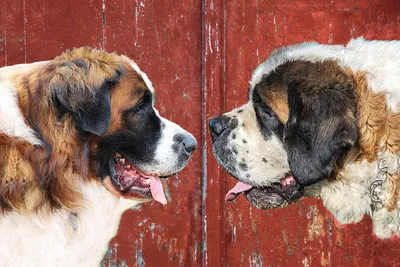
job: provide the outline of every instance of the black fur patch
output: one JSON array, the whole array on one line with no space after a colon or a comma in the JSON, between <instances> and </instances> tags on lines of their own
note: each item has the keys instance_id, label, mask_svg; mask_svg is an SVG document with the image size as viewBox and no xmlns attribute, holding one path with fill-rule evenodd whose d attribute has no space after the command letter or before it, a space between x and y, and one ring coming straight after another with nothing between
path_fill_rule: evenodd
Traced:
<instances>
[{"instance_id":1,"label":"black fur patch","mask_svg":"<svg viewBox=\"0 0 400 267\"><path fill-rule=\"evenodd\" d=\"M113 157L116 152L123 154L131 163L138 167L142 164L148 164L155 163L154 160L157 145L162 135L162 124L160 119L156 114L151 104L151 95L150 91L147 91L142 100L133 108L126 111L123 115L123 122L124 127L118 132L102 138L99 142L96 158L97 158L98 170L103 177L110 174L109 166L109 162ZM176 138L180 138L178 135Z\"/></svg>"},{"instance_id":2,"label":"black fur patch","mask_svg":"<svg viewBox=\"0 0 400 267\"><path fill-rule=\"evenodd\" d=\"M259 83L256 87L252 97L254 107L259 128L261 132L264 139L269 140L273 134L280 138L282 137L283 131L284 126L283 125L274 114L271 108L268 107L266 103L263 102L259 94L260 89L263 85L263 83Z\"/></svg>"},{"instance_id":3,"label":"black fur patch","mask_svg":"<svg viewBox=\"0 0 400 267\"><path fill-rule=\"evenodd\" d=\"M288 155L288 161L291 169L297 181L302 185L310 185L330 176L335 167L341 164L341 161L357 140L357 131L355 123L356 105L356 98L354 90L354 79L349 76L333 61L316 62L294 61L281 65L272 73L264 77L260 83L256 86L253 95L253 100L257 116L262 133L266 137L274 133L281 137ZM283 128L276 123L272 111L265 102L261 101L259 94L271 94L271 90L288 95L289 118L284 128L283 134L281 134Z\"/></svg>"}]
</instances>

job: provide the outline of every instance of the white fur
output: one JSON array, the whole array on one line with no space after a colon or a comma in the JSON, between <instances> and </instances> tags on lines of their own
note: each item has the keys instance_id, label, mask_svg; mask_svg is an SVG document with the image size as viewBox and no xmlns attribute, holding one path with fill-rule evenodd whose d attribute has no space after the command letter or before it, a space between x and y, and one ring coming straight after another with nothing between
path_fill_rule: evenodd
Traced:
<instances>
[{"instance_id":1,"label":"white fur","mask_svg":"<svg viewBox=\"0 0 400 267\"><path fill-rule=\"evenodd\" d=\"M154 95L155 91L153 87L152 83L148 77L146 73L142 72L137 64L133 61L131 61L131 64L134 70L140 75L141 75L146 85L150 91L151 91Z\"/></svg>"},{"instance_id":2,"label":"white fur","mask_svg":"<svg viewBox=\"0 0 400 267\"><path fill-rule=\"evenodd\" d=\"M224 151L231 151L236 150L238 154L231 154L229 157L235 160L239 163L246 164L247 168L242 168L237 163L234 170L228 165L224 164L219 156L220 151L214 151L218 160L231 174L242 181L250 184L254 186L267 186L285 176L290 170L287 160L287 156L282 143L277 136L273 135L269 140L265 140L259 130L257 123L256 115L254 109L251 99L248 103L227 113L222 115L232 119L237 119L238 122L237 127L232 130L227 138L220 141L226 144ZM227 155L225 155L225 161Z\"/></svg>"},{"instance_id":3,"label":"white fur","mask_svg":"<svg viewBox=\"0 0 400 267\"><path fill-rule=\"evenodd\" d=\"M332 213L339 222L343 224L360 222L364 214L371 215L372 213L371 206L371 201L369 189L370 183L377 173L377 162L371 163L364 161L360 164L352 163L346 166L345 170L341 173L342 177L340 180L334 181L324 180L310 187L305 187L305 195L321 198L326 208L332 212Z\"/></svg>"},{"instance_id":4,"label":"white fur","mask_svg":"<svg viewBox=\"0 0 400 267\"><path fill-rule=\"evenodd\" d=\"M160 119L163 126L162 131L162 135L157 145L157 148L155 152L154 163L148 166L141 166L142 170L147 173L157 173L162 176L165 176L173 174L181 170L185 165L179 165L179 157L180 153L177 153L173 148L173 144L178 145L174 139L175 135L189 136L194 139L193 135L185 130L175 123L164 118L159 115L158 111L154 109L157 115Z\"/></svg>"},{"instance_id":5,"label":"white fur","mask_svg":"<svg viewBox=\"0 0 400 267\"><path fill-rule=\"evenodd\" d=\"M38 62L33 64L23 64L0 68L0 132L7 134L9 136L18 137L32 144L36 145L40 145L41 143L36 137L32 129L27 126L21 113L19 109L16 97L16 90L15 85L10 82L10 78L17 73L19 74L27 72L41 65L45 64L45 62Z\"/></svg>"},{"instance_id":6,"label":"white fur","mask_svg":"<svg viewBox=\"0 0 400 267\"><path fill-rule=\"evenodd\" d=\"M375 178L378 172L378 160L371 163L364 161L360 163L352 163L347 166L341 174L342 178L336 181L332 181L324 180L310 187L306 187L305 196L321 197L325 207L330 211L341 224L356 223L360 221L364 214L371 216L375 234L381 238L388 238L393 234L400 235L400 224L399 209L389 212L385 207L381 207L375 210L371 209L370 185L371 181ZM378 159L385 159L388 166L388 173L394 173L397 166L396 163L398 156L390 153L381 153ZM387 191L387 180L378 193L385 204L389 197Z\"/></svg>"},{"instance_id":7,"label":"white fur","mask_svg":"<svg viewBox=\"0 0 400 267\"><path fill-rule=\"evenodd\" d=\"M329 45L314 43L316 42L303 43L278 49L274 51L267 61L259 65L253 73L250 83L252 89L261 80L262 76L269 73L282 64L289 61L300 60L314 61L335 60L342 66L350 69L354 72L368 72L367 79L369 87L376 92L386 91L391 93L387 95L387 102L393 111L397 111L397 106L400 100L400 41L367 41L362 38L358 38L350 41L347 46L339 45Z\"/></svg>"},{"instance_id":8,"label":"white fur","mask_svg":"<svg viewBox=\"0 0 400 267\"><path fill-rule=\"evenodd\" d=\"M75 216L68 210L57 210L54 214L42 216L37 214L29 216L13 212L0 216L0 262L2 267L21 266L58 266L62 267L79 266L85 267L98 266L106 251L109 240L116 234L122 213L129 208L140 203L118 197L106 190L100 182L92 182L82 185L82 190L84 199L82 200L83 210Z\"/></svg>"}]
</instances>

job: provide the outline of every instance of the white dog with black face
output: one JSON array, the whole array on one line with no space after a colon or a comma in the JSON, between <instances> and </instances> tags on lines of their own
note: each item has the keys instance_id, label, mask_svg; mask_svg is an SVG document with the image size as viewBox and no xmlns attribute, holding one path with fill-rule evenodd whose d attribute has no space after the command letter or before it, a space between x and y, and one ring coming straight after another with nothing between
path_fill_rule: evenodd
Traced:
<instances>
[{"instance_id":1,"label":"white dog with black face","mask_svg":"<svg viewBox=\"0 0 400 267\"><path fill-rule=\"evenodd\" d=\"M367 213L374 220L374 232L380 237L388 237L394 233L399 234L398 199L400 188L399 156L400 150L400 113L398 109L400 102L400 41L369 41L359 38L350 42L347 46L306 43L278 49L272 53L268 60L257 67L250 82L249 103L211 120L210 125L214 154L220 165L240 182L226 194L226 200L232 201L243 192L251 203L261 209L276 208L289 205L303 196L321 197L325 205L341 223L357 222Z\"/></svg>"}]
</instances>

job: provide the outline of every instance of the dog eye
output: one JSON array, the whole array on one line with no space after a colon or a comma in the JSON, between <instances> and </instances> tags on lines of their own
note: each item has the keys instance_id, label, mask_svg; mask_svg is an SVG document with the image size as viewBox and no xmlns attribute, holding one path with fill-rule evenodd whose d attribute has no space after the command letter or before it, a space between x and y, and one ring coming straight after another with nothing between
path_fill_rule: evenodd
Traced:
<instances>
[{"instance_id":1,"label":"dog eye","mask_svg":"<svg viewBox=\"0 0 400 267\"><path fill-rule=\"evenodd\" d=\"M141 103L135 107L129 110L128 109L128 113L132 113L134 114L142 112L145 110L146 104L147 103L143 102Z\"/></svg>"},{"instance_id":2,"label":"dog eye","mask_svg":"<svg viewBox=\"0 0 400 267\"><path fill-rule=\"evenodd\" d=\"M269 107L265 107L262 109L265 114L270 117L274 117L275 115L273 111Z\"/></svg>"}]
</instances>

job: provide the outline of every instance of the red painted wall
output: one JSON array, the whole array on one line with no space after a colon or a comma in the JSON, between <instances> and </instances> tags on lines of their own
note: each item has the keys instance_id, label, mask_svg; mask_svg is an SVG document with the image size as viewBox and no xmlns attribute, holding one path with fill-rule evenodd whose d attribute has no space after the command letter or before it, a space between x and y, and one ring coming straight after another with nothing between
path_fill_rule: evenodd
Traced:
<instances>
[{"instance_id":1,"label":"red painted wall","mask_svg":"<svg viewBox=\"0 0 400 267\"><path fill-rule=\"evenodd\" d=\"M367 39L400 39L400 0L334 0L330 1L318 0L173 0L94 0L84 1L42 0L2 0L0 8L0 66L50 59L68 48L85 45L125 54L135 60L152 81L157 93L157 107L164 116L180 124L193 133L202 144L204 150L198 149L188 167L182 172L169 179L168 197L171 203L164 207L156 203L146 203L139 209L127 211L122 218L119 233L112 241L104 262L105 266L319 266L400 266L400 240L378 240L372 236L370 219L366 218L361 223L339 228L318 199L308 199L281 210L259 211L249 206L242 196L235 203L226 205L222 197L235 181L219 168L211 152L211 143L205 126L209 119L246 102L248 85L253 69L267 57L278 46L313 40L325 43L344 44L352 37L363 36Z\"/></svg>"}]
</instances>

